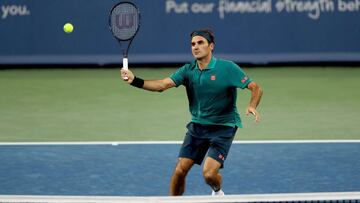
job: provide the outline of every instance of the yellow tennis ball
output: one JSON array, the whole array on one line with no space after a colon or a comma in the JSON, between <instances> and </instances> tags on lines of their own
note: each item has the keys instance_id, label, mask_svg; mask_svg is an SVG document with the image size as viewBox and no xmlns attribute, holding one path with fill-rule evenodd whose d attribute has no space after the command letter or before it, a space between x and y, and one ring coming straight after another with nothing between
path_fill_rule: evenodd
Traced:
<instances>
[{"instance_id":1,"label":"yellow tennis ball","mask_svg":"<svg viewBox=\"0 0 360 203\"><path fill-rule=\"evenodd\" d=\"M67 33L72 33L74 28L72 24L70 23L66 23L63 27L64 32Z\"/></svg>"}]
</instances>

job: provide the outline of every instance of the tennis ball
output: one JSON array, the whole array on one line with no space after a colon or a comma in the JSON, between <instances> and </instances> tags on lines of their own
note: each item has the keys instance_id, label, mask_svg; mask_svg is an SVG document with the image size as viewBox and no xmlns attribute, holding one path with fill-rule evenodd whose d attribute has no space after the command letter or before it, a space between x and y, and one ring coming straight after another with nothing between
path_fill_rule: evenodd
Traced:
<instances>
[{"instance_id":1,"label":"tennis ball","mask_svg":"<svg viewBox=\"0 0 360 203\"><path fill-rule=\"evenodd\" d=\"M66 23L63 27L64 32L67 33L72 33L74 28L72 24L70 23Z\"/></svg>"}]
</instances>

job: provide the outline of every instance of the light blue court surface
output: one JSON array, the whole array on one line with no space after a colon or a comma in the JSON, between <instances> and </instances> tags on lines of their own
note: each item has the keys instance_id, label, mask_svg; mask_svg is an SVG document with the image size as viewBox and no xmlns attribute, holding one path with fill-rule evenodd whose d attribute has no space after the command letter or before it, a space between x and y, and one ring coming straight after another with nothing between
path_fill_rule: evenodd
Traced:
<instances>
[{"instance_id":1,"label":"light blue court surface","mask_svg":"<svg viewBox=\"0 0 360 203\"><path fill-rule=\"evenodd\" d=\"M122 196L163 196L168 194L170 177L175 165L180 144L153 143L149 144L140 143L112 145L108 144L56 144L34 144L30 145L12 144L0 144L0 195L91 195ZM311 192L351 192L360 191L360 142L356 141L342 142L300 142L281 143L263 142L233 144L223 170L223 189L228 194L304 193ZM187 179L186 195L210 195L210 189L204 182L201 175L201 168L195 165Z\"/></svg>"}]
</instances>

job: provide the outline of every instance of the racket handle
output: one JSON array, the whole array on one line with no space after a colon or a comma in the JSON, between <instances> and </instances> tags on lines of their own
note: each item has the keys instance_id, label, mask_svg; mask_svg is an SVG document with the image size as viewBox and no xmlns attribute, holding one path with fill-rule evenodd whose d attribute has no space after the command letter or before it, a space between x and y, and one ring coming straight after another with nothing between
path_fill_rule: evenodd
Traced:
<instances>
[{"instance_id":1,"label":"racket handle","mask_svg":"<svg viewBox=\"0 0 360 203\"><path fill-rule=\"evenodd\" d=\"M128 70L128 58L123 58L123 68L124 70Z\"/></svg>"},{"instance_id":2,"label":"racket handle","mask_svg":"<svg viewBox=\"0 0 360 203\"><path fill-rule=\"evenodd\" d=\"M128 58L123 58L123 68L124 70L128 70ZM128 80L128 77L124 77L125 80Z\"/></svg>"}]
</instances>

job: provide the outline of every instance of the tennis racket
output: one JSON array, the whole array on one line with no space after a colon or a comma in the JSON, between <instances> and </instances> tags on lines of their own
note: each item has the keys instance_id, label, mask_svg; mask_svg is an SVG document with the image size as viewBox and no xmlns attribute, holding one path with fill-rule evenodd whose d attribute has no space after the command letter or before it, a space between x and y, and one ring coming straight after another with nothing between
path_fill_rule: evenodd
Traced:
<instances>
[{"instance_id":1,"label":"tennis racket","mask_svg":"<svg viewBox=\"0 0 360 203\"><path fill-rule=\"evenodd\" d=\"M110 29L113 35L118 41L123 49L122 48L123 56L123 68L128 71L128 52L131 44L140 27L140 14L139 10L136 5L130 2L120 2L111 9L109 17L109 21ZM123 78L126 80L129 78Z\"/></svg>"}]
</instances>

